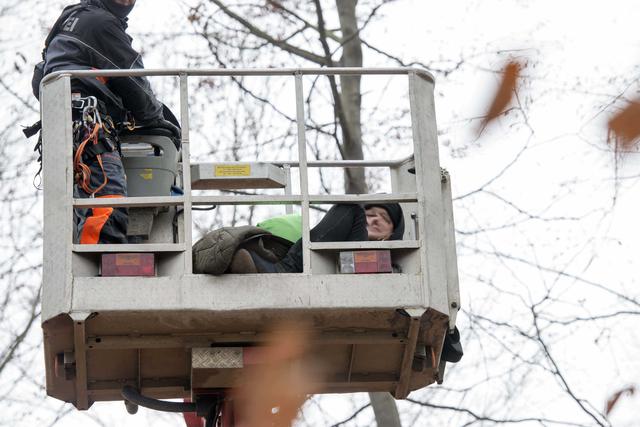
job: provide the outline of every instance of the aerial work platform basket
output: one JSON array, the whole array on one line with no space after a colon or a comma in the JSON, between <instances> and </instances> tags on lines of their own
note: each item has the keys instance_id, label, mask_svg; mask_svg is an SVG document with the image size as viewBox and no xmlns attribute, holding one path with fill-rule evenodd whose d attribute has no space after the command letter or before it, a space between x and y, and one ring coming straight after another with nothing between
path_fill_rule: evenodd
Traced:
<instances>
[{"instance_id":1,"label":"aerial work platform basket","mask_svg":"<svg viewBox=\"0 0 640 427\"><path fill-rule=\"evenodd\" d=\"M44 230L44 257L42 315L48 394L85 410L98 401L122 400L122 387L132 386L143 394L157 399L198 397L198 391L231 388L243 363L243 351L262 342L266 328L277 321L305 319L314 334L310 347L328 371L317 388L321 393L387 391L397 398L442 379L445 362L440 360L445 333L453 328L460 305L449 175L439 165L432 76L425 71L413 69L322 68L318 69L188 70L129 70L65 71L46 76L40 89L43 130ZM177 76L180 82L180 115L183 141L175 170L165 164L154 169L153 159L137 156L137 142L161 147L154 155L166 163L171 147L140 135L123 154L135 188L157 175L170 182L175 174L180 193L171 193L164 183L162 192L145 195L144 190L122 199L74 199L73 186L70 78L99 75L109 77L130 75ZM289 76L295 84L298 160L258 163L193 164L190 160L189 104L189 78L196 76L274 76ZM313 161L306 160L304 75L401 75L407 78L414 154L404 159ZM304 268L302 273L225 275L215 276L192 273L192 212L195 207L212 205L299 205L301 211ZM309 207L318 204L400 202L407 225L403 241L309 242ZM139 243L91 245L74 244L74 209L96 207L155 208L152 231L140 234ZM309 190L309 168L348 168L385 167L391 172L391 194L311 194ZM383 274L339 274L335 265L340 251L387 249L402 272ZM106 277L99 272L102 254L151 253L155 255L155 277ZM197 195L192 189L283 188L281 195ZM299 172L300 194L292 193L291 170ZM225 175L214 172L224 166Z\"/></svg>"}]
</instances>

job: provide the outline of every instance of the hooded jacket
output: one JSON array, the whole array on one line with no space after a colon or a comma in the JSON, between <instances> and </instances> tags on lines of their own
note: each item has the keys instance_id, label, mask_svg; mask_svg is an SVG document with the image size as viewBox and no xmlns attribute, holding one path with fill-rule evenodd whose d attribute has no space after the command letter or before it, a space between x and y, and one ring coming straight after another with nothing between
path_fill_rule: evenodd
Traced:
<instances>
[{"instance_id":1,"label":"hooded jacket","mask_svg":"<svg viewBox=\"0 0 640 427\"><path fill-rule=\"evenodd\" d=\"M402 240L404 235L404 231L405 227L404 222L404 215L402 209L400 205L396 203L386 203L388 204L381 203L377 204L368 204L364 206L365 211L371 207L380 207L386 210L393 224L393 231L391 235L388 240Z\"/></svg>"},{"instance_id":2,"label":"hooded jacket","mask_svg":"<svg viewBox=\"0 0 640 427\"><path fill-rule=\"evenodd\" d=\"M131 47L132 39L126 34L127 18L120 18L113 14L102 0L82 0L79 7L66 8L63 12L63 19L60 30L50 42L45 53L44 75L66 69L144 69L141 55ZM72 92L78 92L85 96L95 96L106 104L108 113L117 120L122 120L126 110L131 112L137 123L142 124L163 118L163 106L156 98L147 79L143 77L114 77L105 79L87 78L72 78Z\"/></svg>"}]
</instances>

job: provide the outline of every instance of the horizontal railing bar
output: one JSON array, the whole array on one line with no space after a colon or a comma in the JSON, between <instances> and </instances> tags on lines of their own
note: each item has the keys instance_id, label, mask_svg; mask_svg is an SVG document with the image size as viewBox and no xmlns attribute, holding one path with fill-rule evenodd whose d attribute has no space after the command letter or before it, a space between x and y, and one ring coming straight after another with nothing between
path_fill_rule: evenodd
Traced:
<instances>
[{"instance_id":1,"label":"horizontal railing bar","mask_svg":"<svg viewBox=\"0 0 640 427\"><path fill-rule=\"evenodd\" d=\"M392 160L332 160L308 161L307 166L310 167L348 167L352 168L369 167L392 167L401 165L406 162L406 159L396 159ZM287 165L294 167L299 167L299 161L274 161L269 163L280 166Z\"/></svg>"},{"instance_id":2,"label":"horizontal railing bar","mask_svg":"<svg viewBox=\"0 0 640 427\"><path fill-rule=\"evenodd\" d=\"M395 167L406 163L407 159L382 160L332 160L310 161L307 162L308 167L347 167L351 168L376 167ZM225 165L258 163L269 164L281 167L288 164L291 167L299 167L299 163L296 159L290 161L264 161L256 162L252 161L220 162L192 162L190 166L200 165L209 166L207 165L221 164Z\"/></svg>"},{"instance_id":3,"label":"horizontal railing bar","mask_svg":"<svg viewBox=\"0 0 640 427\"><path fill-rule=\"evenodd\" d=\"M184 204L184 197L180 196L157 196L155 197L134 197L112 198L100 198L74 199L73 206L77 208L110 207L151 207L178 206Z\"/></svg>"},{"instance_id":4,"label":"horizontal railing bar","mask_svg":"<svg viewBox=\"0 0 640 427\"><path fill-rule=\"evenodd\" d=\"M326 250L349 250L372 249L418 249L420 246L420 241L412 240L398 240L394 241L360 241L338 242L310 242L310 249L315 251Z\"/></svg>"},{"instance_id":5,"label":"horizontal railing bar","mask_svg":"<svg viewBox=\"0 0 640 427\"><path fill-rule=\"evenodd\" d=\"M192 196L192 205L196 206L209 205L267 205L290 204L301 204L301 196L291 195L231 195L227 196Z\"/></svg>"},{"instance_id":6,"label":"horizontal railing bar","mask_svg":"<svg viewBox=\"0 0 640 427\"><path fill-rule=\"evenodd\" d=\"M300 195L224 195L222 196L193 196L192 201L193 205L265 205L290 204L300 204L302 199ZM309 195L310 204L325 204L348 203L352 204L371 203L377 202L384 203L412 203L417 202L417 196L414 192L413 194L358 194L336 195Z\"/></svg>"},{"instance_id":7,"label":"horizontal railing bar","mask_svg":"<svg viewBox=\"0 0 640 427\"><path fill-rule=\"evenodd\" d=\"M73 251L77 253L108 253L143 252L147 253L152 252L184 252L185 248L185 243L143 243L141 244L73 244Z\"/></svg>"},{"instance_id":8,"label":"horizontal railing bar","mask_svg":"<svg viewBox=\"0 0 640 427\"><path fill-rule=\"evenodd\" d=\"M299 74L304 75L407 75L413 73L417 74L433 82L435 81L434 76L426 70L412 67L384 68L340 67L331 67L329 68L284 68L280 69L266 68L212 69L136 69L118 70L112 69L106 70L64 70L55 72L48 75L43 79L42 84L44 85L63 76L78 77L96 77L100 76L107 77L130 76L177 76L181 75L194 76L287 76Z\"/></svg>"},{"instance_id":9,"label":"horizontal railing bar","mask_svg":"<svg viewBox=\"0 0 640 427\"><path fill-rule=\"evenodd\" d=\"M307 162L307 167L383 167L387 166L390 167L399 166L413 160L413 154L401 159L383 160L312 160ZM296 160L290 161L277 161L267 162L269 163L280 166L288 165L292 167L298 167L300 163Z\"/></svg>"},{"instance_id":10,"label":"horizontal railing bar","mask_svg":"<svg viewBox=\"0 0 640 427\"><path fill-rule=\"evenodd\" d=\"M417 193L398 193L396 194L357 194L335 195L331 194L325 195L310 195L310 202L316 204L354 203L371 203L375 202L388 203L413 203L417 202Z\"/></svg>"},{"instance_id":11,"label":"horizontal railing bar","mask_svg":"<svg viewBox=\"0 0 640 427\"><path fill-rule=\"evenodd\" d=\"M143 207L176 206L182 205L185 199L181 196L164 196L162 197L143 197L74 199L73 206L77 208L112 207ZM262 205L301 204L301 196L297 195L223 195L221 196L193 196L191 204L200 206L214 204L225 205ZM417 195L413 193L401 194L358 194L336 195L310 195L310 204L359 203L381 202L388 203L413 203L417 201Z\"/></svg>"},{"instance_id":12,"label":"horizontal railing bar","mask_svg":"<svg viewBox=\"0 0 640 427\"><path fill-rule=\"evenodd\" d=\"M169 243L165 244L159 243L143 243L139 244L73 244L73 251L77 253L98 253L151 252L183 252L186 246L182 243ZM338 242L311 242L310 245L311 250L347 250L370 249L416 249L420 247L420 242L413 240L401 240L397 241L360 241Z\"/></svg>"}]
</instances>

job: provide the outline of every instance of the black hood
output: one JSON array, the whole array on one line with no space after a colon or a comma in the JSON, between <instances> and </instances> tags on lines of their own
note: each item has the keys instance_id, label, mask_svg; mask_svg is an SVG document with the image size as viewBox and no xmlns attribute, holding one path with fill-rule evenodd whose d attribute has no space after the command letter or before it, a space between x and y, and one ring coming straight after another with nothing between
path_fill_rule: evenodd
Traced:
<instances>
[{"instance_id":1,"label":"black hood","mask_svg":"<svg viewBox=\"0 0 640 427\"><path fill-rule=\"evenodd\" d=\"M380 207L386 210L390 217L392 221L394 228L389 240L402 240L404 233L404 217L402 209L399 204L395 203L384 204L380 203L381 204L368 204L364 206L365 211L371 207Z\"/></svg>"},{"instance_id":2,"label":"black hood","mask_svg":"<svg viewBox=\"0 0 640 427\"><path fill-rule=\"evenodd\" d=\"M126 6L120 5L114 0L97 0L103 4L105 8L111 12L112 14L121 19L126 19L129 14L135 6L135 1L132 5Z\"/></svg>"}]
</instances>

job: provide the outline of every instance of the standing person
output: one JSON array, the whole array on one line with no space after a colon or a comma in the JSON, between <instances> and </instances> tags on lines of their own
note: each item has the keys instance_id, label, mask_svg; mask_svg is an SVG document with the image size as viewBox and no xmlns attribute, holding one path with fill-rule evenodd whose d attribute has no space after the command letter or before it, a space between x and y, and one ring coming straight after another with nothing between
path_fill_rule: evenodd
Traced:
<instances>
[{"instance_id":1,"label":"standing person","mask_svg":"<svg viewBox=\"0 0 640 427\"><path fill-rule=\"evenodd\" d=\"M72 78L71 83L74 138L74 171L76 179L75 195L81 197L114 198L127 196L127 184L119 147L118 134L126 122L129 126L169 129L173 133L175 143L179 146L180 128L165 119L174 117L155 96L146 77L100 77ZM56 22L45 42L43 61L34 71L33 89L37 98L41 78L59 70L97 69L143 69L142 56L131 47L132 38L126 33L128 16L135 5L136 0L82 0L81 3L66 7ZM127 243L127 210L123 208L95 208L75 211L78 217L78 241L83 244L108 243Z\"/></svg>"}]
</instances>

